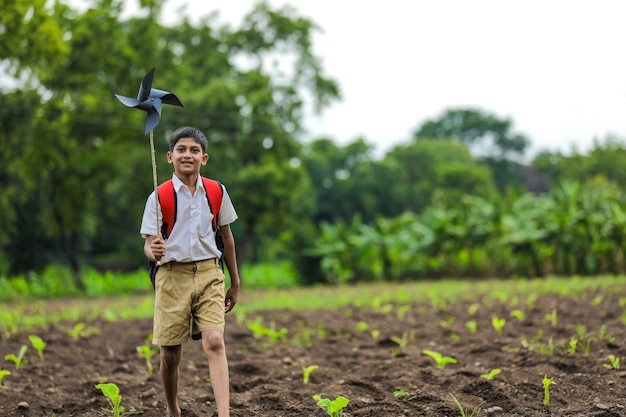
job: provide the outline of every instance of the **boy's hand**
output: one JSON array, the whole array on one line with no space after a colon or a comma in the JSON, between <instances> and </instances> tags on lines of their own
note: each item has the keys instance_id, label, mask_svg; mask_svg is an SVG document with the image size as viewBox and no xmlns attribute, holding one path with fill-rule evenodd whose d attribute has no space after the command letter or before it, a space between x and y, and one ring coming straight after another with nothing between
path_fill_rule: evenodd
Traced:
<instances>
[{"instance_id":1,"label":"boy's hand","mask_svg":"<svg viewBox=\"0 0 626 417\"><path fill-rule=\"evenodd\" d=\"M155 260L155 261L159 261L164 255L166 250L165 241L161 236L158 236L153 239L150 244L150 248Z\"/></svg>"},{"instance_id":2,"label":"boy's hand","mask_svg":"<svg viewBox=\"0 0 626 417\"><path fill-rule=\"evenodd\" d=\"M228 290L225 297L225 312L227 313L231 311L234 307L238 300L238 288L235 288L231 286Z\"/></svg>"}]
</instances>

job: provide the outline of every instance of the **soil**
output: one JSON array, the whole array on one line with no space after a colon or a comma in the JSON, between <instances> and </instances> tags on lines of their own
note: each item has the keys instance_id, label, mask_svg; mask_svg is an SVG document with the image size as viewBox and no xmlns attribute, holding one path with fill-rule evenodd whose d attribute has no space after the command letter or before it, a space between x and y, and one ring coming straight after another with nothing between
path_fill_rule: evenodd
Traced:
<instances>
[{"instance_id":1,"label":"soil","mask_svg":"<svg viewBox=\"0 0 626 417\"><path fill-rule=\"evenodd\" d=\"M350 399L343 416L409 417L416 416L438 417L462 415L453 397L465 408L465 415L484 416L568 416L603 417L626 416L626 367L625 306L619 306L624 294L588 294L574 298L540 297L534 306L485 303L472 315L470 303L435 307L430 305L384 305L377 308L353 307L332 311L268 311L251 314L239 323L235 314L228 314L226 337L231 379L231 416L319 416L329 415L312 399L317 393L331 400L340 395ZM106 397L94 386L105 379L119 386L125 412L135 411L146 417L163 417L165 407L158 372L158 353L152 360L156 371L151 375L136 348L144 344L151 331L151 320L114 322L94 321L86 324L99 330L98 334L73 340L67 333L74 323L62 323L53 328L19 333L0 341L0 354L17 353L23 343L30 346L28 335L37 334L47 343L43 361L38 361L36 353L31 347L25 356L30 361L17 371L10 362L1 361L1 367L13 373L3 379L0 389L0 416L112 416ZM191 340L185 347L181 368L179 397L184 417L217 416L208 377L208 367L199 342ZM262 317L263 326L289 330L285 337L272 346L270 338L255 338L247 324L257 316ZM427 349L458 360L440 369L432 358L422 352ZM544 376L556 383L549 387L550 403L544 406ZM493 315L507 320L499 336L492 324ZM303 367L318 365L307 385L303 381ZM622 369L610 368L609 354L622 359ZM575 353L566 352L572 337L580 339ZM521 321L509 314L516 309L524 310L526 317ZM502 371L491 380L480 377L495 368ZM467 321L476 321L479 331L471 334ZM555 326L545 317L557 311ZM379 330L379 336L375 339L371 330Z\"/></svg>"}]
</instances>

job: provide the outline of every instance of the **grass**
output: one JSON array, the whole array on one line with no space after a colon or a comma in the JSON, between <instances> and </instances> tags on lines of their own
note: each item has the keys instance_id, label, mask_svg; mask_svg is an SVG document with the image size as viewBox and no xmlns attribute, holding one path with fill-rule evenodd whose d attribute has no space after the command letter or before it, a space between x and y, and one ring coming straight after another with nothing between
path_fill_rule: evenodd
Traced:
<instances>
[{"instance_id":1,"label":"grass","mask_svg":"<svg viewBox=\"0 0 626 417\"><path fill-rule=\"evenodd\" d=\"M333 286L299 287L266 290L250 289L246 276L242 274L242 286L237 311L239 315L257 311L283 309L304 310L332 310L350 305L363 306L382 305L386 303L406 304L412 302L436 301L450 304L462 301L482 300L491 297L498 297L493 292L494 280L468 281L450 280L413 282L400 284L390 283L363 284L339 287ZM50 300L21 298L1 304L0 313L0 335L9 335L18 331L35 329L65 321L86 321L100 318L111 321L122 319L137 319L153 317L153 294L150 290L135 294L100 297L54 299ZM590 278L571 277L565 278L499 280L497 284L498 291L514 294L522 300L531 300L542 295L572 296L591 290L601 290L607 293L623 293L626 283L625 276L598 276Z\"/></svg>"}]
</instances>

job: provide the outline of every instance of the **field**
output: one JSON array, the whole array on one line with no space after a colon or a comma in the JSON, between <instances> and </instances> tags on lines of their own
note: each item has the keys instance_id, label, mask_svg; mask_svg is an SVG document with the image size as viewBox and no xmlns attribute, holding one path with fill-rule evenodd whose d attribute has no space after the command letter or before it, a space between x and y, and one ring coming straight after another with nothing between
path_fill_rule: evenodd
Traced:
<instances>
[{"instance_id":1,"label":"field","mask_svg":"<svg viewBox=\"0 0 626 417\"><path fill-rule=\"evenodd\" d=\"M231 375L232 416L328 416L312 397L317 394L332 400L341 395L349 400L343 416L421 416L428 417L477 416L589 416L603 417L626 416L626 364L619 368L619 359L626 360L626 280L614 278L591 280L550 280L533 284L499 282L430 284L341 288L242 294L237 313L228 314L226 339ZM29 347L24 357L28 362L17 370L11 360L0 360L0 368L12 373L4 377L0 389L0 416L112 416L106 397L94 386L105 381L119 386L125 411L148 417L163 417L164 403L158 375L158 353L150 360L156 370L150 375L146 361L137 351L151 332L151 318L115 320L105 314L83 321L83 331L78 333L77 321L58 321L42 328L20 329L0 338L0 355L17 354L23 344ZM181 368L180 397L184 417L216 415L208 378L208 369L198 341L187 343ZM38 335L46 344L41 361L27 336ZM426 350L457 360L440 366ZM49 315L71 303L49 303ZM303 368L317 365L305 385ZM502 371L489 379L485 376L495 369ZM544 379L555 383L548 386L548 404Z\"/></svg>"}]
</instances>

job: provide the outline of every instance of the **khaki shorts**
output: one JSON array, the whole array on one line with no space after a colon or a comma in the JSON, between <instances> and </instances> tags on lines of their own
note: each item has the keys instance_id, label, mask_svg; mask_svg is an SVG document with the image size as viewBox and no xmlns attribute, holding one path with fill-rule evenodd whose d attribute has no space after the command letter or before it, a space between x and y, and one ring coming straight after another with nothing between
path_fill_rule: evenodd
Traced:
<instances>
[{"instance_id":1,"label":"khaki shorts","mask_svg":"<svg viewBox=\"0 0 626 417\"><path fill-rule=\"evenodd\" d=\"M193 319L194 328L200 331L215 330L224 331L225 321L225 309L224 274L216 258L208 260L182 263L170 262L163 265L158 269L155 281L155 298L153 332L153 344L161 346L173 346L185 343L189 340L191 323Z\"/></svg>"}]
</instances>

